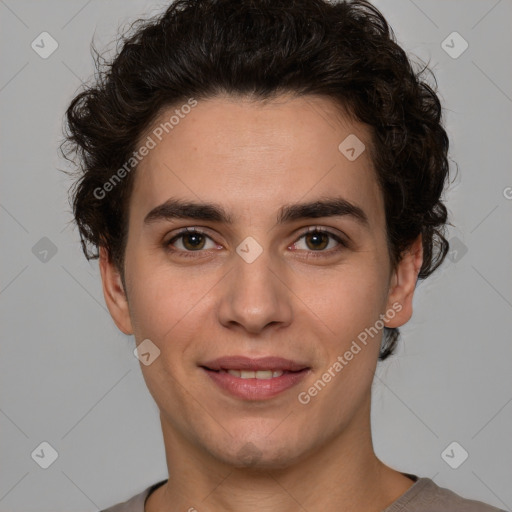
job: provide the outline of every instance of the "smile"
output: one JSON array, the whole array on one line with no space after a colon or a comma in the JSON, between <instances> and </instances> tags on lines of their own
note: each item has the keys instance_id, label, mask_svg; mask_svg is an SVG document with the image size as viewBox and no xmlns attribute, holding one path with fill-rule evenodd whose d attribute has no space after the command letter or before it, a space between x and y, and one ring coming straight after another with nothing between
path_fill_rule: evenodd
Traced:
<instances>
[{"instance_id":1,"label":"smile","mask_svg":"<svg viewBox=\"0 0 512 512\"><path fill-rule=\"evenodd\" d=\"M214 384L216 389L229 396L248 401L268 400L275 397L296 386L311 373L311 369L307 368L295 371L279 370L244 370L226 369L213 370L202 366L201 368Z\"/></svg>"},{"instance_id":2,"label":"smile","mask_svg":"<svg viewBox=\"0 0 512 512\"><path fill-rule=\"evenodd\" d=\"M219 372L229 373L231 375L243 379L252 379L254 378L262 380L266 380L279 377L285 372L282 370L261 370L255 371L241 370L231 369L225 370L221 369Z\"/></svg>"}]
</instances>

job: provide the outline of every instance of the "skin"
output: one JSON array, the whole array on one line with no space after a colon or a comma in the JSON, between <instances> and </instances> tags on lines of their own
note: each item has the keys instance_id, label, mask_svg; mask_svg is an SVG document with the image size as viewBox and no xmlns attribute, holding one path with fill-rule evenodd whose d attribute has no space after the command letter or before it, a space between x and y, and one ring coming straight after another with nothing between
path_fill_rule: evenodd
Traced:
<instances>
[{"instance_id":1,"label":"skin","mask_svg":"<svg viewBox=\"0 0 512 512\"><path fill-rule=\"evenodd\" d=\"M149 365L140 367L149 390L159 408L170 480L147 498L145 512L198 510L203 511L382 511L407 490L414 481L379 461L373 450L370 423L371 386L376 367L382 330L306 405L299 403L296 395L312 386L362 332L398 303L402 309L384 323L389 327L400 327L411 318L413 294L422 259L420 236L392 270L387 246L383 199L370 158L371 134L368 127L343 115L329 98L283 96L269 102L221 96L201 101L144 159L137 168L130 205L125 265L125 290L118 270L103 247L99 253L104 296L113 319L122 333L134 335L137 344L148 338L160 349L160 355ZM197 364L225 355L255 356L275 355L308 363L312 370L303 382L271 399L256 402L225 395ZM348 216L305 219L278 226L276 216L282 205L337 196L360 206L369 218L368 228ZM144 225L146 213L170 198L218 203L234 216L234 225L186 219L164 220ZM174 241L175 254L164 246L180 229L196 227L207 233L198 252L187 237ZM337 147L350 134L355 134L368 148L354 161L349 161ZM262 246L263 253L250 264L238 255L235 248L249 235ZM316 241L303 233L310 227L326 229L350 241L346 248L330 237ZM174 107L165 112L155 126L172 114Z\"/></svg>"}]
</instances>

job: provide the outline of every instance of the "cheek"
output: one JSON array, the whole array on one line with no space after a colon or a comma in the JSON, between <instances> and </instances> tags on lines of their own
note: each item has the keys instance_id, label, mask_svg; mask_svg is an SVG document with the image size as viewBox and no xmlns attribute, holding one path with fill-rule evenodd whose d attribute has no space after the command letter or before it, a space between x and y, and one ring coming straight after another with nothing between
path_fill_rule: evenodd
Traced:
<instances>
[{"instance_id":1,"label":"cheek","mask_svg":"<svg viewBox=\"0 0 512 512\"><path fill-rule=\"evenodd\" d=\"M180 283L172 280L169 272L162 268L156 267L150 258L132 252L130 259L126 261L126 271L130 281L129 296L130 311L135 338L139 341L143 339L148 338L158 345L167 331L171 329L179 320L185 314L182 287Z\"/></svg>"},{"instance_id":2,"label":"cheek","mask_svg":"<svg viewBox=\"0 0 512 512\"><path fill-rule=\"evenodd\" d=\"M335 430L339 424L347 421L365 401L370 389L377 361L383 329L374 329L385 304L385 276L376 264L347 267L323 283L324 288L316 293L316 309L312 307L313 314L309 314L308 318L313 322L325 324L328 328L328 335L321 337L321 366L314 382L310 383L311 387L299 390L305 393L302 398L310 401L305 410L309 411L310 417L320 418L317 428L327 429L322 423L328 415L330 426ZM321 379L325 384L319 383Z\"/></svg>"},{"instance_id":3,"label":"cheek","mask_svg":"<svg viewBox=\"0 0 512 512\"><path fill-rule=\"evenodd\" d=\"M208 305L208 293L219 279L212 275L199 276L190 269L172 269L168 263L162 262L155 258L146 257L142 254L133 256L131 261L127 265L127 271L130 271L131 283L129 299L134 333L137 340L150 339L164 352L170 351L175 352L181 350L180 343L184 344L198 327L198 318L204 315L205 309Z\"/></svg>"},{"instance_id":4,"label":"cheek","mask_svg":"<svg viewBox=\"0 0 512 512\"><path fill-rule=\"evenodd\" d=\"M197 288L201 280L187 278L182 274L170 272L169 268L160 268L148 260L139 262L131 267L132 285L130 289L130 309L135 337L138 343L148 338L160 350L159 355L148 365L141 365L143 376L150 392L157 403L164 410L170 407L183 407L183 397L181 392L186 386L186 368L184 368L184 355L198 325L198 316L203 314L203 296L211 286L201 285L201 289Z\"/></svg>"},{"instance_id":5,"label":"cheek","mask_svg":"<svg viewBox=\"0 0 512 512\"><path fill-rule=\"evenodd\" d=\"M357 336L360 331L373 324L378 318L385 304L387 293L385 277L376 265L360 265L341 270L323 283L323 288L316 295L316 305L322 312L318 317L325 318L325 322L331 331L340 334L343 340L351 339Z\"/></svg>"}]
</instances>

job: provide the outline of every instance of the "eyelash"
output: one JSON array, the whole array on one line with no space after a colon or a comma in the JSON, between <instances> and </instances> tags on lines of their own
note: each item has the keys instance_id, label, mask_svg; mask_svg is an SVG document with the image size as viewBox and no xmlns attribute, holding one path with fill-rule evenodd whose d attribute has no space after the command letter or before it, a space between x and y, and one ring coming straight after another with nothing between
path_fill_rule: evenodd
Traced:
<instances>
[{"instance_id":1,"label":"eyelash","mask_svg":"<svg viewBox=\"0 0 512 512\"><path fill-rule=\"evenodd\" d=\"M342 238L330 231L317 227L310 227L297 238L298 241L307 235L312 233L325 234L329 236L341 245L343 247L327 251L323 250L319 251L308 251L312 257L328 257L341 251L350 246ZM203 250L192 251L171 249L171 245L176 241L188 234L198 234L206 237L213 241L209 235L199 229L193 228L185 228L179 232L168 241L164 242L164 248L170 252L175 253L181 253L181 256L186 257L197 257L192 254L203 252Z\"/></svg>"}]
</instances>

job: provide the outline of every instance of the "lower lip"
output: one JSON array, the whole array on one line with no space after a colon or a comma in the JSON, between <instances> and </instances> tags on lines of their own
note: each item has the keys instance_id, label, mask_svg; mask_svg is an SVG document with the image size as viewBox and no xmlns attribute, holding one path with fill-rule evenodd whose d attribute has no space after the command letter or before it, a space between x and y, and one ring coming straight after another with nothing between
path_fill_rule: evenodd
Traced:
<instances>
[{"instance_id":1,"label":"lower lip","mask_svg":"<svg viewBox=\"0 0 512 512\"><path fill-rule=\"evenodd\" d=\"M244 379L234 376L226 372L218 372L202 368L213 381L222 389L239 398L247 400L262 400L271 398L293 387L303 380L310 371L308 368L301 371L285 373L278 377L274 377L270 379L255 379L257 378Z\"/></svg>"}]
</instances>

